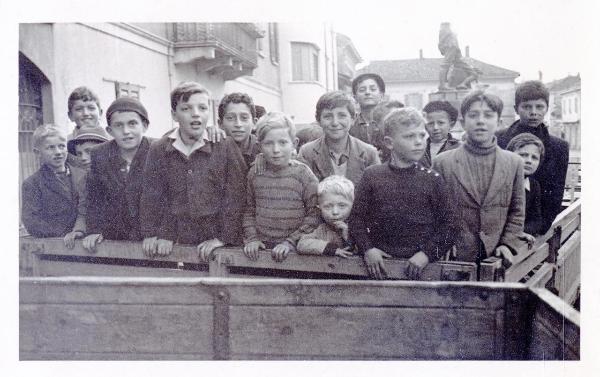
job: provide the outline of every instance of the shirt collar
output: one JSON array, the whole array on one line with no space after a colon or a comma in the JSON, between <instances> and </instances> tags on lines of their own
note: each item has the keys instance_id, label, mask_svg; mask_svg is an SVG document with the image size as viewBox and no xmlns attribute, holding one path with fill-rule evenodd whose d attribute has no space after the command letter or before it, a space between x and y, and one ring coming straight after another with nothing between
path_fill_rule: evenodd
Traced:
<instances>
[{"instance_id":1,"label":"shirt collar","mask_svg":"<svg viewBox=\"0 0 600 377\"><path fill-rule=\"evenodd\" d=\"M527 191L531 191L530 186L530 181L529 177L526 177L524 180L524 186Z\"/></svg>"},{"instance_id":2,"label":"shirt collar","mask_svg":"<svg viewBox=\"0 0 600 377\"><path fill-rule=\"evenodd\" d=\"M196 141L193 145L189 146L184 143L181 137L179 127L172 132L167 136L173 141L172 146L183 154L188 157L196 150L201 148L209 142L208 134L205 128L200 139Z\"/></svg>"}]
</instances>

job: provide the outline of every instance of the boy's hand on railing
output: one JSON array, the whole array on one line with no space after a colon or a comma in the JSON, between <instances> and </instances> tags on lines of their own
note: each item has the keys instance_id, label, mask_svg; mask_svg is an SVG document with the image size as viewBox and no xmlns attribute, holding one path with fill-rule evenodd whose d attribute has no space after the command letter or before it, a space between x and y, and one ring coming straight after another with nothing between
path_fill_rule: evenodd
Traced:
<instances>
[{"instance_id":1,"label":"boy's hand on railing","mask_svg":"<svg viewBox=\"0 0 600 377\"><path fill-rule=\"evenodd\" d=\"M364 259L369 275L373 278L380 280L384 279L388 275L386 270L384 264L383 258L392 258L392 256L377 248L371 248L365 252Z\"/></svg>"},{"instance_id":2,"label":"boy's hand on railing","mask_svg":"<svg viewBox=\"0 0 600 377\"><path fill-rule=\"evenodd\" d=\"M281 262L286 259L287 255L292 251L293 251L294 247L290 242L285 241L281 243L276 245L272 250L272 257L274 258L276 262Z\"/></svg>"},{"instance_id":3,"label":"boy's hand on railing","mask_svg":"<svg viewBox=\"0 0 600 377\"><path fill-rule=\"evenodd\" d=\"M82 244L84 248L85 249L89 252L94 254L97 250L96 251L96 246L103 241L103 237L102 234L90 234L83 239Z\"/></svg>"},{"instance_id":4,"label":"boy's hand on railing","mask_svg":"<svg viewBox=\"0 0 600 377\"><path fill-rule=\"evenodd\" d=\"M535 237L531 235L523 232L521 236L519 236L519 239L524 241L527 242L528 245L528 249L531 249L533 246L535 242Z\"/></svg>"},{"instance_id":5,"label":"boy's hand on railing","mask_svg":"<svg viewBox=\"0 0 600 377\"><path fill-rule=\"evenodd\" d=\"M266 248L262 241L252 241L244 245L243 250L244 254L250 259L254 261L258 260L259 254L259 250L264 249Z\"/></svg>"},{"instance_id":6,"label":"boy's hand on railing","mask_svg":"<svg viewBox=\"0 0 600 377\"><path fill-rule=\"evenodd\" d=\"M224 246L223 242L216 238L209 240L200 243L197 247L197 252L198 250L200 260L205 262L209 262L211 257L212 253L216 248Z\"/></svg>"},{"instance_id":7,"label":"boy's hand on railing","mask_svg":"<svg viewBox=\"0 0 600 377\"><path fill-rule=\"evenodd\" d=\"M154 255L163 256L169 256L172 251L173 245L173 241L169 240L161 239L157 239L156 244L156 249L154 253Z\"/></svg>"},{"instance_id":8,"label":"boy's hand on railing","mask_svg":"<svg viewBox=\"0 0 600 377\"><path fill-rule=\"evenodd\" d=\"M65 235L63 240L65 245L68 249L72 249L74 247L74 243L75 239L79 239L84 237L84 232L80 231L74 231L70 232Z\"/></svg>"},{"instance_id":9,"label":"boy's hand on railing","mask_svg":"<svg viewBox=\"0 0 600 377\"><path fill-rule=\"evenodd\" d=\"M512 252L508 246L504 245L499 245L495 250L495 256L503 258L504 260L505 261L509 263L509 266L505 266L508 267L514 264L514 256Z\"/></svg>"},{"instance_id":10,"label":"boy's hand on railing","mask_svg":"<svg viewBox=\"0 0 600 377\"><path fill-rule=\"evenodd\" d=\"M157 244L157 238L155 235L154 237L150 237L144 238L142 245L142 249L145 256L149 257L153 256L156 252Z\"/></svg>"},{"instance_id":11,"label":"boy's hand on railing","mask_svg":"<svg viewBox=\"0 0 600 377\"><path fill-rule=\"evenodd\" d=\"M346 246L348 247L341 248L337 248L335 252L335 255L343 258L347 258L352 256L354 255L352 251L351 252L352 247L350 246Z\"/></svg>"},{"instance_id":12,"label":"boy's hand on railing","mask_svg":"<svg viewBox=\"0 0 600 377\"><path fill-rule=\"evenodd\" d=\"M222 140L226 139L227 135L226 135L225 131L214 125L210 125L206 127L206 128L209 140L213 143L218 143Z\"/></svg>"},{"instance_id":13,"label":"boy's hand on railing","mask_svg":"<svg viewBox=\"0 0 600 377\"><path fill-rule=\"evenodd\" d=\"M420 251L412 256L408 261L407 274L410 280L419 280L422 270L426 267L429 262L429 257L424 252Z\"/></svg>"}]
</instances>

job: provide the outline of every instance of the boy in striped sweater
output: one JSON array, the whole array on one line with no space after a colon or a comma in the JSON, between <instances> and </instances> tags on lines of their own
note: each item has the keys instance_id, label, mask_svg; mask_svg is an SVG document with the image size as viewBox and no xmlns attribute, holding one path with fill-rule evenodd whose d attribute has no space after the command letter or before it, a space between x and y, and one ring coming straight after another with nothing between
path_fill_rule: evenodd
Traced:
<instances>
[{"instance_id":1,"label":"boy in striped sweater","mask_svg":"<svg viewBox=\"0 0 600 377\"><path fill-rule=\"evenodd\" d=\"M254 260L258 259L260 249L272 249L272 257L279 262L283 261L289 252L295 251L296 245L302 235L310 233L318 226L320 221L317 206L317 190L318 180L309 167L302 163L290 163L292 152L296 147L295 126L286 114L274 112L264 116L257 124L257 137L266 162L266 171L258 176L252 168L247 175L247 202L243 218L244 238L244 254Z\"/></svg>"}]
</instances>

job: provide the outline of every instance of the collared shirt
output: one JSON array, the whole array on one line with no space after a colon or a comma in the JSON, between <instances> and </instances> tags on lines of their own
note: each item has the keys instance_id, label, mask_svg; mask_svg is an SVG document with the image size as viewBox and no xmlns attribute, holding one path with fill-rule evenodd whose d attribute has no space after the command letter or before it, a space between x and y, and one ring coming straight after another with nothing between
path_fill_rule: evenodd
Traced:
<instances>
[{"instance_id":1,"label":"collared shirt","mask_svg":"<svg viewBox=\"0 0 600 377\"><path fill-rule=\"evenodd\" d=\"M200 139L196 141L193 145L189 146L184 143L181 137L180 133L180 129L179 127L168 135L170 139L174 140L172 144L174 148L179 151L187 157L189 157L193 152L202 147L209 141L208 134L205 128Z\"/></svg>"},{"instance_id":2,"label":"collared shirt","mask_svg":"<svg viewBox=\"0 0 600 377\"><path fill-rule=\"evenodd\" d=\"M527 176L524 180L524 187L526 190L527 191L531 191L530 184L529 176L528 178Z\"/></svg>"},{"instance_id":3,"label":"collared shirt","mask_svg":"<svg viewBox=\"0 0 600 377\"><path fill-rule=\"evenodd\" d=\"M329 156L331 160L333 169L335 175L345 176L350 153L350 140L349 137L344 149L341 153L337 153L330 150L328 146L326 146L329 153Z\"/></svg>"}]
</instances>

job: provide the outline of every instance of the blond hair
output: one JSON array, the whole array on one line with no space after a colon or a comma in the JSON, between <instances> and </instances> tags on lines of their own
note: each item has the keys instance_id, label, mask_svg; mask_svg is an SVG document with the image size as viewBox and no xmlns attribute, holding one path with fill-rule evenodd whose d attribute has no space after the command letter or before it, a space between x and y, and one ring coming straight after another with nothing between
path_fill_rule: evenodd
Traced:
<instances>
[{"instance_id":1,"label":"blond hair","mask_svg":"<svg viewBox=\"0 0 600 377\"><path fill-rule=\"evenodd\" d=\"M318 184L317 192L319 199L323 195L327 193L339 195L352 202L354 201L354 184L348 179L342 176L333 175L326 178Z\"/></svg>"},{"instance_id":2,"label":"blond hair","mask_svg":"<svg viewBox=\"0 0 600 377\"><path fill-rule=\"evenodd\" d=\"M285 114L281 112L269 112L260 118L256 126L257 129L256 134L258 142L262 142L269 131L276 129L287 129L292 141L295 140L296 131L295 126L293 122L290 117Z\"/></svg>"},{"instance_id":3,"label":"blond hair","mask_svg":"<svg viewBox=\"0 0 600 377\"><path fill-rule=\"evenodd\" d=\"M67 136L65 132L60 128L53 124L44 124L39 126L34 130L32 138L33 138L33 148L39 150L39 148L46 138L54 136L57 136L62 139L66 142L67 140Z\"/></svg>"}]
</instances>

